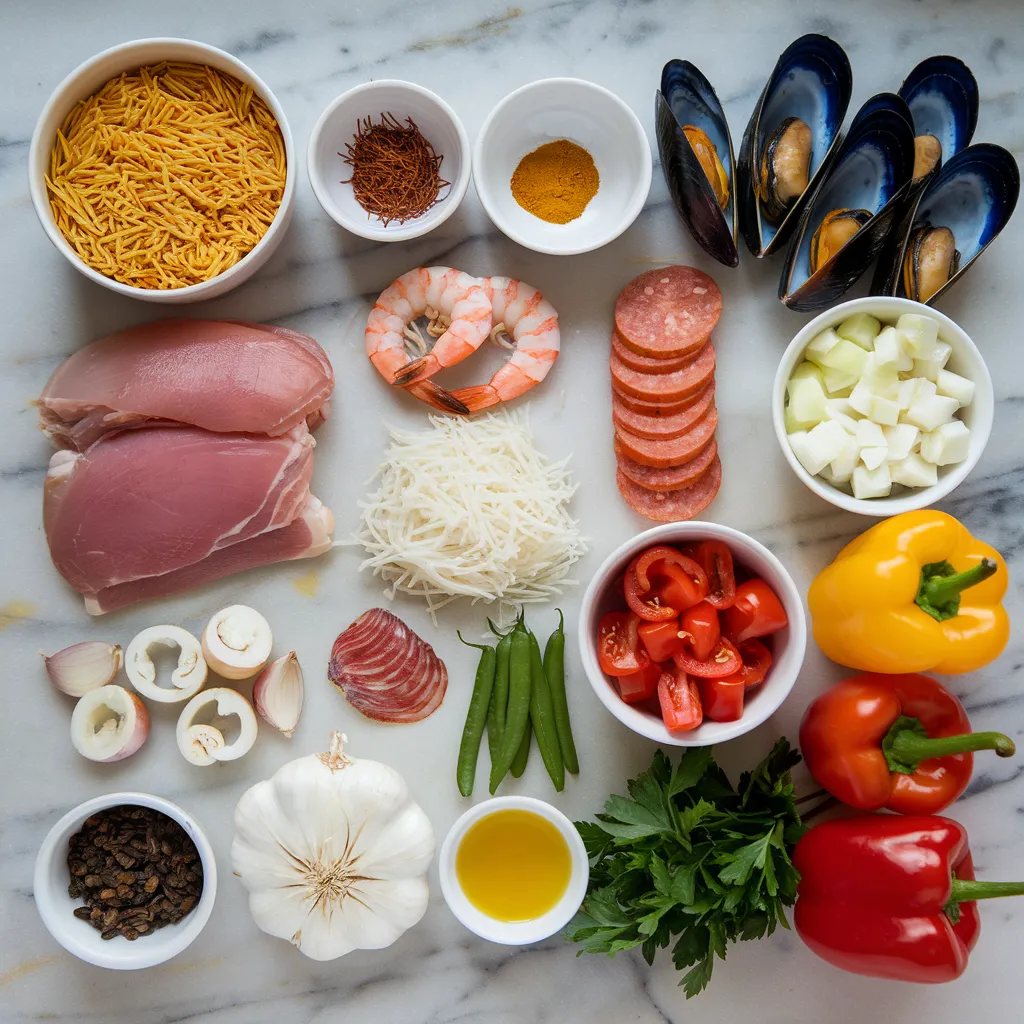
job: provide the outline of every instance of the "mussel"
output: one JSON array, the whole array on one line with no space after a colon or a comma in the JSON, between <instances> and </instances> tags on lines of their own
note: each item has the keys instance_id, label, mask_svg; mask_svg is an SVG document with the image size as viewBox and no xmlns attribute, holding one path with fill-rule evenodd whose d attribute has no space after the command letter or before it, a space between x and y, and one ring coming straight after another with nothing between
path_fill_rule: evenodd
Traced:
<instances>
[{"instance_id":1,"label":"mussel","mask_svg":"<svg viewBox=\"0 0 1024 1024\"><path fill-rule=\"evenodd\" d=\"M911 186L915 150L914 133L906 103L894 94L880 94L868 100L858 112L834 164L805 209L788 252L778 295L789 307L802 311L819 311L837 298L855 282L878 254Z\"/></svg>"},{"instance_id":2,"label":"mussel","mask_svg":"<svg viewBox=\"0 0 1024 1024\"><path fill-rule=\"evenodd\" d=\"M852 90L852 73L847 55L837 43L823 35L809 34L796 39L780 56L758 100L745 131L737 165L737 201L744 238L750 251L759 258L779 249L796 227L802 209L836 156L840 139L840 131Z\"/></svg>"},{"instance_id":3,"label":"mussel","mask_svg":"<svg viewBox=\"0 0 1024 1024\"><path fill-rule=\"evenodd\" d=\"M738 265L737 233L738 229L733 150L727 122L715 91L700 71L688 61L672 60L664 66L659 90L655 97L656 133L663 172L676 209L700 245L719 262L732 267Z\"/></svg>"},{"instance_id":4,"label":"mussel","mask_svg":"<svg viewBox=\"0 0 1024 1024\"><path fill-rule=\"evenodd\" d=\"M915 158L913 172L913 181L918 182L928 176L939 166L942 156L942 145L934 135L928 134L923 134L915 137Z\"/></svg>"},{"instance_id":5,"label":"mussel","mask_svg":"<svg viewBox=\"0 0 1024 1024\"><path fill-rule=\"evenodd\" d=\"M946 226L935 227L926 223L913 231L907 245L903 265L903 283L906 297L925 304L946 285L959 268L960 254L956 248L953 232Z\"/></svg>"}]
</instances>

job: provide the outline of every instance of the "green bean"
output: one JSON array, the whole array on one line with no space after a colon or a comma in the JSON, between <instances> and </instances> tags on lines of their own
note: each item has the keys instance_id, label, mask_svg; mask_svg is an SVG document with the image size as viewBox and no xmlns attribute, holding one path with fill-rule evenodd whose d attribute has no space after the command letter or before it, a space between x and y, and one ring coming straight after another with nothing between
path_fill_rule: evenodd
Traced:
<instances>
[{"instance_id":1,"label":"green bean","mask_svg":"<svg viewBox=\"0 0 1024 1024\"><path fill-rule=\"evenodd\" d=\"M531 659L529 634L518 626L511 633L511 642L509 658L509 697L504 732L502 738L501 756L498 762L492 764L490 787L492 794L509 770L523 740L530 719Z\"/></svg>"},{"instance_id":2,"label":"green bean","mask_svg":"<svg viewBox=\"0 0 1024 1024\"><path fill-rule=\"evenodd\" d=\"M565 643L564 618L559 608L559 627L550 635L545 647L543 662L554 711L555 721L559 742L566 770L575 775L579 772L578 756L572 733L567 703L564 668L564 647Z\"/></svg>"},{"instance_id":3,"label":"green bean","mask_svg":"<svg viewBox=\"0 0 1024 1024\"><path fill-rule=\"evenodd\" d=\"M514 778L520 778L525 770L530 750L532 733L529 720L522 741L516 753L510 768L510 772Z\"/></svg>"},{"instance_id":4,"label":"green bean","mask_svg":"<svg viewBox=\"0 0 1024 1024\"><path fill-rule=\"evenodd\" d=\"M529 634L530 644L532 680L530 708L530 719L546 769L557 791L561 792L564 788L564 764L559 742L550 690L547 681L538 641L532 632Z\"/></svg>"},{"instance_id":5,"label":"green bean","mask_svg":"<svg viewBox=\"0 0 1024 1024\"><path fill-rule=\"evenodd\" d=\"M487 718L488 746L491 764L500 762L502 744L508 700L509 686L509 659L512 639L511 632L501 636L496 648L495 677Z\"/></svg>"},{"instance_id":6,"label":"green bean","mask_svg":"<svg viewBox=\"0 0 1024 1024\"><path fill-rule=\"evenodd\" d=\"M472 794L480 745L487 717L495 677L496 655L495 648L488 645L470 644L459 635L460 642L482 651L460 745L457 766L457 780L460 793L467 798Z\"/></svg>"}]
</instances>

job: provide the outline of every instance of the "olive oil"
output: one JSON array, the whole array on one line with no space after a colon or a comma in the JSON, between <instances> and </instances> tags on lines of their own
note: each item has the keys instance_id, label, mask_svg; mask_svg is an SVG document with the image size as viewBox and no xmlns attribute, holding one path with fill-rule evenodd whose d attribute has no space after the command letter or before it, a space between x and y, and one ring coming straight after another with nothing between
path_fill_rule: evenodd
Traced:
<instances>
[{"instance_id":1,"label":"olive oil","mask_svg":"<svg viewBox=\"0 0 1024 1024\"><path fill-rule=\"evenodd\" d=\"M545 818L531 811L506 808L485 816L470 827L459 844L455 860L456 876L464 894L477 910L496 920L514 922L534 920L552 909L565 893L570 880L572 865L569 847L558 828Z\"/></svg>"}]
</instances>

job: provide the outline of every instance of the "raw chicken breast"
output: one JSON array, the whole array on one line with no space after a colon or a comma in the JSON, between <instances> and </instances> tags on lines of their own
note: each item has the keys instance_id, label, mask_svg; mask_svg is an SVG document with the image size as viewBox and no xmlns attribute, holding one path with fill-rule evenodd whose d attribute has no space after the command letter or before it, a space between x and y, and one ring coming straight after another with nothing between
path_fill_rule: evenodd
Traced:
<instances>
[{"instance_id":1,"label":"raw chicken breast","mask_svg":"<svg viewBox=\"0 0 1024 1024\"><path fill-rule=\"evenodd\" d=\"M281 435L303 421L313 430L323 420L334 383L333 369L323 349L309 336L271 325L221 321L176 319L145 324L97 340L67 358L54 372L39 399L41 426L58 447L84 451L107 432L134 427L179 423L203 427L209 431Z\"/></svg>"},{"instance_id":2,"label":"raw chicken breast","mask_svg":"<svg viewBox=\"0 0 1024 1024\"><path fill-rule=\"evenodd\" d=\"M94 613L171 592L266 562L317 554L329 547L330 515L309 492L314 442L304 422L280 437L213 433L194 427L164 427L127 431L102 438L84 453L58 452L52 457L44 488L44 526L53 562L66 581L87 598L87 607ZM229 556L223 552L235 547L247 549Z\"/></svg>"}]
</instances>

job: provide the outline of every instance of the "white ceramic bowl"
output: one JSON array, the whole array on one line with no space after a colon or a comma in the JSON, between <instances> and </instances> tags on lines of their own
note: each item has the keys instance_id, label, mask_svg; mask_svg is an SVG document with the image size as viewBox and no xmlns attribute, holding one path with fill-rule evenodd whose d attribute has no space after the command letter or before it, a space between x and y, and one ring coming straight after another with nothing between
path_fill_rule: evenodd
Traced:
<instances>
[{"instance_id":1,"label":"white ceramic bowl","mask_svg":"<svg viewBox=\"0 0 1024 1024\"><path fill-rule=\"evenodd\" d=\"M587 81L570 78L552 78L531 83L509 94L493 109L483 125L474 147L474 183L482 204L495 225L512 240L538 252L561 255L586 252L607 244L627 229L640 213L649 192L652 172L651 150L642 126L630 107L610 91ZM512 195L510 180L521 158L544 144L566 138L590 151L600 176L599 190L580 217L566 224L550 224L521 208Z\"/></svg>"},{"instance_id":2,"label":"white ceramic bowl","mask_svg":"<svg viewBox=\"0 0 1024 1024\"><path fill-rule=\"evenodd\" d=\"M77 270L93 281L119 294L156 303L179 304L208 299L221 295L249 279L268 259L280 243L290 222L295 198L296 160L292 137L283 109L264 82L248 67L227 52L200 42L176 38L149 38L123 43L103 51L76 68L56 88L45 105L32 137L29 155L29 182L31 198L38 217L50 240ZM235 265L210 280L182 288L164 290L139 288L116 281L87 266L67 243L52 216L44 176L48 169L50 152L58 129L75 103L90 96L115 75L164 60L200 63L221 70L250 85L267 104L277 120L282 134L287 164L286 184L281 204L274 219L264 235L249 253Z\"/></svg>"},{"instance_id":3,"label":"white ceramic bowl","mask_svg":"<svg viewBox=\"0 0 1024 1024\"><path fill-rule=\"evenodd\" d=\"M540 941L559 931L568 923L579 908L586 893L589 876L589 862L583 842L572 822L558 810L544 801L524 796L507 796L485 800L466 811L451 827L441 847L439 858L439 873L442 892L448 907L464 926L482 938L506 945L524 945ZM458 881L455 868L456 854L460 843L470 827L485 816L500 810L523 810L535 813L555 825L567 843L571 858L571 875L565 894L551 910L534 920L523 922L506 922L494 919L478 910L465 896Z\"/></svg>"},{"instance_id":4,"label":"white ceramic bowl","mask_svg":"<svg viewBox=\"0 0 1024 1024\"><path fill-rule=\"evenodd\" d=\"M977 464L988 442L993 424L994 396L990 374L980 352L970 337L951 319L935 309L905 298L869 296L842 303L818 315L800 330L784 352L773 384L772 417L776 435L784 456L794 472L809 489L835 506L862 515L886 517L927 507L941 500L958 486ZM938 483L928 487L913 489L895 485L891 495L883 498L861 499L808 473L797 459L789 443L784 420L786 386L795 368L802 360L805 347L820 332L841 322L856 313L868 313L883 322L895 323L899 316L909 313L926 315L940 322L939 337L953 348L946 368L973 381L976 386L973 402L958 414L971 431L968 456L964 462L938 468Z\"/></svg>"},{"instance_id":5,"label":"white ceramic bowl","mask_svg":"<svg viewBox=\"0 0 1024 1024\"><path fill-rule=\"evenodd\" d=\"M203 929L213 909L217 886L217 869L212 847L198 822L185 810L164 798L137 792L120 792L97 797L78 805L61 818L48 833L37 855L34 872L34 896L37 908L48 931L66 950L88 963L116 970L134 970L153 966L168 960L187 948ZM101 810L122 805L136 805L155 809L178 822L195 843L202 862L204 879L201 897L194 909L178 923L165 926L131 941L119 936L105 941L89 923L75 918L73 912L84 901L71 898L67 891L70 879L67 863L68 842L90 816Z\"/></svg>"},{"instance_id":6,"label":"white ceramic bowl","mask_svg":"<svg viewBox=\"0 0 1024 1024\"><path fill-rule=\"evenodd\" d=\"M791 576L774 554L752 537L726 526L700 520L657 526L638 535L616 548L595 572L583 596L579 629L580 652L586 676L601 702L620 722L639 734L663 744L682 746L705 746L731 740L756 728L779 708L794 686L804 659L806 644L806 622L802 599ZM604 613L625 608L624 599L614 586L632 558L653 545L679 545L710 539L722 540L732 550L734 561L764 579L780 598L789 620L786 628L772 635L773 662L765 683L748 694L742 716L738 721L721 723L706 720L691 732L671 732L659 716L622 701L612 679L601 670L598 658L598 625Z\"/></svg>"},{"instance_id":7,"label":"white ceramic bowl","mask_svg":"<svg viewBox=\"0 0 1024 1024\"><path fill-rule=\"evenodd\" d=\"M311 186L322 207L335 222L357 235L379 241L399 241L423 235L447 220L459 206L467 190L471 174L470 145L464 127L452 108L438 96L419 85L399 80L380 80L359 85L339 96L323 112L313 128L308 147L307 166ZM440 176L452 184L443 190L439 201L420 217L402 223L392 222L385 226L378 218L367 213L356 201L351 184L342 184L352 171L339 154L352 139L361 120L371 116L376 123L383 112L389 112L402 122L410 116L441 158Z\"/></svg>"}]
</instances>

